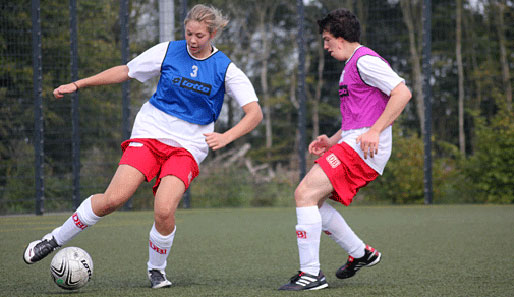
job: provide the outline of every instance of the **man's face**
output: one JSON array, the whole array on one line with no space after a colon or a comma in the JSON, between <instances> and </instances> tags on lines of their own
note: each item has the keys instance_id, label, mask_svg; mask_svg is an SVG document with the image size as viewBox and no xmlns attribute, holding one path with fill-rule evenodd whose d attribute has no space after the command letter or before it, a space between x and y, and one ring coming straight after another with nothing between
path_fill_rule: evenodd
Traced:
<instances>
[{"instance_id":1,"label":"man's face","mask_svg":"<svg viewBox=\"0 0 514 297\"><path fill-rule=\"evenodd\" d=\"M322 37L324 41L324 49L328 51L332 57L336 59L341 61L345 60L345 59L342 52L344 44L343 43L343 38L337 38L327 31L323 31L322 36Z\"/></svg>"}]
</instances>

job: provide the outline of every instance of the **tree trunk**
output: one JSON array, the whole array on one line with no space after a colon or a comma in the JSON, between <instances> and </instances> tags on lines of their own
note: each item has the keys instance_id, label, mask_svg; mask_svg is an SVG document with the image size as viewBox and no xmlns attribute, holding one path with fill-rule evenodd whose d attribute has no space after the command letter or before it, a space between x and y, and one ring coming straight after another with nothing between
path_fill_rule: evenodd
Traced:
<instances>
[{"instance_id":1,"label":"tree trunk","mask_svg":"<svg viewBox=\"0 0 514 297\"><path fill-rule=\"evenodd\" d=\"M362 1L357 1L356 7L358 19L359 19L361 26L361 38L360 42L365 45L367 41L366 36L367 21L368 11L368 3L364 3L365 1L360 0Z\"/></svg>"},{"instance_id":2,"label":"tree trunk","mask_svg":"<svg viewBox=\"0 0 514 297\"><path fill-rule=\"evenodd\" d=\"M499 42L500 58L501 63L502 67L502 78L507 106L507 108L510 112L512 109L512 86L510 80L510 73L507 55L506 46L506 42L504 20L504 12L506 4L504 0L498 1L493 1L496 7L497 11L496 23Z\"/></svg>"},{"instance_id":3,"label":"tree trunk","mask_svg":"<svg viewBox=\"0 0 514 297\"><path fill-rule=\"evenodd\" d=\"M271 40L273 37L273 30L270 29L277 6L277 2L272 3L266 2L262 2L261 5L257 5L257 13L259 21L258 25L261 39L261 57L260 55L261 67L260 76L262 92L264 118L266 141L266 148L270 149L273 145L272 120L270 96L268 81L268 61L271 50ZM268 153L268 158L271 158L271 152Z\"/></svg>"},{"instance_id":4,"label":"tree trunk","mask_svg":"<svg viewBox=\"0 0 514 297\"><path fill-rule=\"evenodd\" d=\"M319 118L319 103L321 99L321 94L324 82L323 78L323 74L325 66L325 55L323 45L323 40L320 38L318 38L318 77L314 97L312 101L312 111L313 139L320 135Z\"/></svg>"},{"instance_id":5,"label":"tree trunk","mask_svg":"<svg viewBox=\"0 0 514 297\"><path fill-rule=\"evenodd\" d=\"M479 109L482 98L482 78L475 74L480 72L479 68L478 55L476 49L476 45L472 44L474 45L468 47L468 51L470 52L470 63L472 67L472 73L474 73L472 80L475 84L476 89L472 103L472 109ZM478 39L475 30L475 24L473 20L473 16L468 14L463 14L463 27L465 31L467 28L467 39L473 41Z\"/></svg>"},{"instance_id":6,"label":"tree trunk","mask_svg":"<svg viewBox=\"0 0 514 297\"><path fill-rule=\"evenodd\" d=\"M311 110L312 132L312 139L314 139L320 135L319 116L319 104L321 100L321 94L324 83L323 74L325 66L325 57L323 45L323 40L320 38L318 38L318 53L318 64L316 84L314 92L314 96L306 87L306 95L308 100L311 104L312 112ZM310 61L310 57L308 54L306 61L306 69L309 69Z\"/></svg>"},{"instance_id":7,"label":"tree trunk","mask_svg":"<svg viewBox=\"0 0 514 297\"><path fill-rule=\"evenodd\" d=\"M414 88L414 96L416 104L416 110L419 118L422 135L425 135L424 114L423 91L422 92L423 81L420 62L420 44L416 46L415 22L421 22L421 18L414 19L412 10L420 8L419 1L401 0L400 2L403 15L403 19L408 29L409 43L409 48L412 67Z\"/></svg>"},{"instance_id":8,"label":"tree trunk","mask_svg":"<svg viewBox=\"0 0 514 297\"><path fill-rule=\"evenodd\" d=\"M475 111L480 109L480 105L482 101L483 80L480 74L481 73L478 58L478 54L476 48L476 44L473 43L471 46L466 47L470 54L468 57L471 70L470 73L472 73L471 78L471 84L474 88L473 89L472 96L468 92L468 96L471 100L467 103L471 110ZM468 13L463 13L463 26L465 34L467 40L475 41L478 40L478 37L475 30L475 23L473 19L473 15ZM469 154L473 155L476 149L476 144L473 138L475 134L474 131L474 127L471 123L469 126L469 130L470 128L468 142L470 146ZM465 10L462 12L466 12Z\"/></svg>"},{"instance_id":9,"label":"tree trunk","mask_svg":"<svg viewBox=\"0 0 514 297\"><path fill-rule=\"evenodd\" d=\"M233 63L245 73L247 73L246 69L248 62L244 60L248 59L249 43L243 43L238 41L243 40L249 40L255 28L249 28L246 21L239 21L247 19L250 14L246 6L244 9L237 5L229 6L229 15L232 16L230 25L235 27L234 33L230 38L228 44L236 42L237 46L230 46L229 58L230 56ZM240 107L231 96L225 96L225 100L227 113L227 127L229 128L233 127L241 116L242 111L241 111ZM238 146L243 145L246 141L244 137L234 140L234 146ZM226 38L227 35L223 34L221 38Z\"/></svg>"}]
</instances>

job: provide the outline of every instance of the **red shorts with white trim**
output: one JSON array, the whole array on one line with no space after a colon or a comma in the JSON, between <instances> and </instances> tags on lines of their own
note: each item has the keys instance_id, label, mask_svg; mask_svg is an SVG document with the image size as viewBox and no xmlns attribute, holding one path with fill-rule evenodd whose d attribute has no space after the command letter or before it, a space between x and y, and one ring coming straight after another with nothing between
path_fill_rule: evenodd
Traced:
<instances>
[{"instance_id":1,"label":"red shorts with white trim","mask_svg":"<svg viewBox=\"0 0 514 297\"><path fill-rule=\"evenodd\" d=\"M172 175L182 180L187 189L194 178L198 176L199 171L198 166L194 158L186 149L167 145L155 139L131 139L124 141L121 145L123 155L119 163L120 165L124 164L132 166L141 172L145 176L147 183L157 176L156 182L152 189L155 196L155 194L162 178L168 175Z\"/></svg>"},{"instance_id":2,"label":"red shorts with white trim","mask_svg":"<svg viewBox=\"0 0 514 297\"><path fill-rule=\"evenodd\" d=\"M322 169L328 177L334 189L333 193L329 198L339 202L347 206L351 203L358 190L377 178L379 175L375 170L368 166L350 146L344 142L333 146L321 157L315 161Z\"/></svg>"}]
</instances>

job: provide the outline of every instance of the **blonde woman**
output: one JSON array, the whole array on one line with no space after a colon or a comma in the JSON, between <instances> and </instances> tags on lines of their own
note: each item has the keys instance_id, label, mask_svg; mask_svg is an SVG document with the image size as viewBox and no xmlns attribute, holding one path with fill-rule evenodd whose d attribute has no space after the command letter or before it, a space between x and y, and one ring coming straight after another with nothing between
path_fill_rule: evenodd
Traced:
<instances>
[{"instance_id":1,"label":"blonde woman","mask_svg":"<svg viewBox=\"0 0 514 297\"><path fill-rule=\"evenodd\" d=\"M160 76L155 94L142 106L135 119L131 138L121 144L123 154L116 172L105 192L93 195L83 201L76 211L64 224L38 240L30 243L25 249L24 259L27 264L35 263L69 241L80 232L98 222L102 217L115 211L129 199L143 181L150 182L155 176L156 180L153 190L154 198L154 223L149 234L149 246L148 275L152 288L170 287L171 283L166 277L167 260L176 231L175 212L184 193L199 172L198 166L207 156L209 149L218 150L254 129L262 121L262 112L252 84L244 73L223 53L213 46L212 41L229 22L216 8L197 4L189 11L185 20L185 40L160 43L141 54L125 65L116 66L92 76L59 86L52 92L56 98L60 98L81 88L118 83L134 78L142 82L156 76ZM214 122L218 119L225 94L234 98L244 111L244 115L238 123L223 133L214 133Z\"/></svg>"}]
</instances>

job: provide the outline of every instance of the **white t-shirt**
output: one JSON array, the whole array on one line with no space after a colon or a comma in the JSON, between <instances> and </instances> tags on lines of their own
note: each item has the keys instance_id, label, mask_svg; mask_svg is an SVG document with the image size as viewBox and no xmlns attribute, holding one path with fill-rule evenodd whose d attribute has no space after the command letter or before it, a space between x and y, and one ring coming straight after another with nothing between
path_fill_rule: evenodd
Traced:
<instances>
[{"instance_id":1,"label":"white t-shirt","mask_svg":"<svg viewBox=\"0 0 514 297\"><path fill-rule=\"evenodd\" d=\"M214 131L214 123L206 125L201 125L190 123L165 113L155 107L151 103L145 102L136 116L133 128L131 138L147 138L156 139L168 145L178 147L183 147L190 152L199 165L207 156L209 148L205 140L204 133L209 133ZM169 42L164 42L158 44L144 52L129 62L127 65L129 69L129 77L134 78L141 82L144 82L153 77L160 75L161 66L167 51ZM226 94L235 99L241 107L252 102L258 101L254 88L247 76L233 63L230 63L227 69L225 80L225 84ZM211 55L219 50L215 48Z\"/></svg>"},{"instance_id":2,"label":"white t-shirt","mask_svg":"<svg viewBox=\"0 0 514 297\"><path fill-rule=\"evenodd\" d=\"M368 85L379 88L385 94L390 96L391 92L396 86L404 81L385 61L378 57L367 55L359 58L357 66L361 79ZM385 167L390 157L392 148L392 126L390 125L379 135L379 144L378 153L372 158L368 157L364 160L364 153L360 147L360 143L356 142L357 137L369 130L369 127L344 131L342 131L342 138L339 143L344 142L351 146L366 164L382 175ZM344 70L340 79L342 82Z\"/></svg>"}]
</instances>

